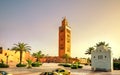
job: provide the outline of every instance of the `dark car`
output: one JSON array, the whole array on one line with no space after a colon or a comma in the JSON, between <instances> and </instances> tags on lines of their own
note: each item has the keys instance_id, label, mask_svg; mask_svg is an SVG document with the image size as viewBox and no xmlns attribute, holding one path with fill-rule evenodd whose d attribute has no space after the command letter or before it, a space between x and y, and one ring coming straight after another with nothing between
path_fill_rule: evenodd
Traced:
<instances>
[{"instance_id":1,"label":"dark car","mask_svg":"<svg viewBox=\"0 0 120 75\"><path fill-rule=\"evenodd\" d=\"M43 72L39 75L59 75L55 72Z\"/></svg>"},{"instance_id":2,"label":"dark car","mask_svg":"<svg viewBox=\"0 0 120 75\"><path fill-rule=\"evenodd\" d=\"M13 75L5 71L0 71L0 75Z\"/></svg>"}]
</instances>

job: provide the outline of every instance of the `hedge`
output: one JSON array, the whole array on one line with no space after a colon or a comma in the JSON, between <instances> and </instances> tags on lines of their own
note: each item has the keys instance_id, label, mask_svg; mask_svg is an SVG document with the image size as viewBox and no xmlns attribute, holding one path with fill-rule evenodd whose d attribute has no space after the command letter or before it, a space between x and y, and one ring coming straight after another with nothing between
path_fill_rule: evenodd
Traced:
<instances>
[{"instance_id":1,"label":"hedge","mask_svg":"<svg viewBox=\"0 0 120 75\"><path fill-rule=\"evenodd\" d=\"M2 63L0 63L0 68L8 68L9 66L9 65Z\"/></svg>"},{"instance_id":2,"label":"hedge","mask_svg":"<svg viewBox=\"0 0 120 75\"><path fill-rule=\"evenodd\" d=\"M42 63L38 62L33 62L32 65L32 67L38 67L42 65Z\"/></svg>"},{"instance_id":3,"label":"hedge","mask_svg":"<svg viewBox=\"0 0 120 75\"><path fill-rule=\"evenodd\" d=\"M72 64L71 67L71 69L78 69L78 65L76 64Z\"/></svg>"},{"instance_id":4,"label":"hedge","mask_svg":"<svg viewBox=\"0 0 120 75\"><path fill-rule=\"evenodd\" d=\"M63 64L64 67L71 67L71 64L65 63L67 64Z\"/></svg>"},{"instance_id":5,"label":"hedge","mask_svg":"<svg viewBox=\"0 0 120 75\"><path fill-rule=\"evenodd\" d=\"M15 66L17 67L26 67L26 64L20 64L20 63Z\"/></svg>"},{"instance_id":6,"label":"hedge","mask_svg":"<svg viewBox=\"0 0 120 75\"><path fill-rule=\"evenodd\" d=\"M114 62L113 65L114 70L120 70L120 62Z\"/></svg>"}]
</instances>

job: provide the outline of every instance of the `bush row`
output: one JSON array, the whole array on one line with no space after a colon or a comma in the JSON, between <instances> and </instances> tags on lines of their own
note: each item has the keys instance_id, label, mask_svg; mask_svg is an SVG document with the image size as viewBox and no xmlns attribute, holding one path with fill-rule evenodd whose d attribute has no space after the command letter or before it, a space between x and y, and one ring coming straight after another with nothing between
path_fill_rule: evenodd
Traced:
<instances>
[{"instance_id":1,"label":"bush row","mask_svg":"<svg viewBox=\"0 0 120 75\"><path fill-rule=\"evenodd\" d=\"M33 62L32 65L32 67L38 67L42 65L42 63L38 62Z\"/></svg>"},{"instance_id":2,"label":"bush row","mask_svg":"<svg viewBox=\"0 0 120 75\"><path fill-rule=\"evenodd\" d=\"M8 68L9 66L9 65L2 63L0 63L0 68Z\"/></svg>"},{"instance_id":3,"label":"bush row","mask_svg":"<svg viewBox=\"0 0 120 75\"><path fill-rule=\"evenodd\" d=\"M32 65L32 67L38 67L42 65L42 63L38 62L33 62ZM8 68L9 66L9 65L2 63L0 63L0 68ZM19 63L15 66L18 67L26 67L28 65L26 64L21 64Z\"/></svg>"},{"instance_id":4,"label":"bush row","mask_svg":"<svg viewBox=\"0 0 120 75\"><path fill-rule=\"evenodd\" d=\"M113 63L114 70L120 70L120 62L114 62L114 65Z\"/></svg>"},{"instance_id":5,"label":"bush row","mask_svg":"<svg viewBox=\"0 0 120 75\"><path fill-rule=\"evenodd\" d=\"M30 65L32 65L32 67L38 67L42 65L42 63L38 62L34 62ZM20 63L15 66L17 67L26 67L28 65L26 64L20 64Z\"/></svg>"},{"instance_id":6,"label":"bush row","mask_svg":"<svg viewBox=\"0 0 120 75\"><path fill-rule=\"evenodd\" d=\"M83 68L83 66L76 64L72 64L71 67L71 69L74 69Z\"/></svg>"},{"instance_id":7,"label":"bush row","mask_svg":"<svg viewBox=\"0 0 120 75\"><path fill-rule=\"evenodd\" d=\"M77 63L73 64L65 63L61 63L57 65L60 65L58 66L70 67L71 67L71 69L83 68L83 66L81 66L81 65Z\"/></svg>"},{"instance_id":8,"label":"bush row","mask_svg":"<svg viewBox=\"0 0 120 75\"><path fill-rule=\"evenodd\" d=\"M15 66L17 67L26 67L26 64L20 64L20 63Z\"/></svg>"}]
</instances>

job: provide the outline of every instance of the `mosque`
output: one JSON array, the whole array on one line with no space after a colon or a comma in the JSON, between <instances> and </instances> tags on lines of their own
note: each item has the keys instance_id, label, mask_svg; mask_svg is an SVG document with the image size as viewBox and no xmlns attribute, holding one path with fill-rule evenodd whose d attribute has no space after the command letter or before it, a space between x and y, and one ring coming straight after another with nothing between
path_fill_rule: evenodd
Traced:
<instances>
[{"instance_id":1,"label":"mosque","mask_svg":"<svg viewBox=\"0 0 120 75\"><path fill-rule=\"evenodd\" d=\"M65 54L69 56L70 58L71 56L71 29L66 18L67 17L63 18L62 23L61 21L61 26L59 27L59 31L58 36L59 34L58 38L59 36L58 45L58 56L52 57L51 56L42 58L39 60L42 62L65 62L65 58L64 60L63 57ZM15 53L15 51L9 50L4 50L1 46L0 49L0 62L1 60L1 59L7 63L7 62L11 63L14 62L18 63L20 58L19 57L19 52ZM36 58L32 57L29 52L24 52L23 54L23 58L22 59L24 60L22 60L24 64L26 61L26 59L30 58L31 60L35 61ZM84 59L71 58L69 62L78 61L80 61L82 63L87 63L87 61L88 60ZM8 62L7 60L8 58Z\"/></svg>"}]
</instances>

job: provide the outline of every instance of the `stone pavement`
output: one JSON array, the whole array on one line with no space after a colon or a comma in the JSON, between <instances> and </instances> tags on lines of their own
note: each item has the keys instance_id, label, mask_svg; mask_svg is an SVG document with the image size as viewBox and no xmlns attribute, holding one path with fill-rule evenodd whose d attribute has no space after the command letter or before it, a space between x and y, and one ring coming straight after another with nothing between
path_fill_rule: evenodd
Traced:
<instances>
[{"instance_id":1,"label":"stone pavement","mask_svg":"<svg viewBox=\"0 0 120 75\"><path fill-rule=\"evenodd\" d=\"M14 75L38 75L42 72L47 71L51 71L57 68L61 68L59 67L64 68L62 66L58 66L58 64L56 63L44 63L42 66L38 67L34 67L31 69L27 69L26 67L24 68L25 67L20 68L16 67L4 68L0 68L0 70L3 70L13 74ZM91 71L91 67L89 66L85 66L81 69L74 69L66 68L64 69L70 70L71 74L72 75L120 75L120 70L115 70L112 72L93 72Z\"/></svg>"}]
</instances>

